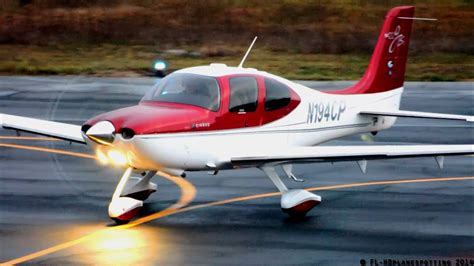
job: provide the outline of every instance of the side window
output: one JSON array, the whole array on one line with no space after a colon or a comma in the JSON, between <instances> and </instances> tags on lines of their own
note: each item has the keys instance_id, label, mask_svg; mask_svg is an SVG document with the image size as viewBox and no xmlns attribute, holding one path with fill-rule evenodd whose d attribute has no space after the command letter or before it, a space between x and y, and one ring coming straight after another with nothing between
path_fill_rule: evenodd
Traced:
<instances>
[{"instance_id":1,"label":"side window","mask_svg":"<svg viewBox=\"0 0 474 266\"><path fill-rule=\"evenodd\" d=\"M256 79L252 77L236 77L230 79L230 99L229 112L251 112L257 110L258 92L258 88Z\"/></svg>"},{"instance_id":2,"label":"side window","mask_svg":"<svg viewBox=\"0 0 474 266\"><path fill-rule=\"evenodd\" d=\"M287 86L275 80L271 79L265 79L265 111L271 111L282 108L286 106L290 103L290 94L289 90Z\"/></svg>"}]
</instances>

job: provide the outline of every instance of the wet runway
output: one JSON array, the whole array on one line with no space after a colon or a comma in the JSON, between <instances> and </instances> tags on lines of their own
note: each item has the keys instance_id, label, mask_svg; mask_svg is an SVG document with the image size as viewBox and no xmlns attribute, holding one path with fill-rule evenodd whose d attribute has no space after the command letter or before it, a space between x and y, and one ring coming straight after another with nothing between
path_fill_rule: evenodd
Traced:
<instances>
[{"instance_id":1,"label":"wet runway","mask_svg":"<svg viewBox=\"0 0 474 266\"><path fill-rule=\"evenodd\" d=\"M0 130L0 262L17 262L36 264L118 264L153 265L210 264L243 265L256 264L359 265L361 261L392 259L433 259L450 260L455 263L457 258L474 258L474 157L462 156L446 158L444 170L439 170L433 158L391 160L369 162L367 175L362 174L355 163L297 165L295 174L306 179L305 183L285 182L291 188L314 188L324 201L303 220L290 220L280 210L278 195L260 195L276 191L271 182L257 169L224 171L213 177L203 173L188 173L187 179L155 178L159 190L147 200L138 220L126 227L113 227L107 215L107 205L122 171L116 169L108 169L87 158L54 153L61 150L92 154L85 146L39 138L28 139L26 133L17 138L14 131ZM97 114L136 103L155 80L148 78L34 77L0 77L0 112L79 124ZM394 127L375 136L358 135L331 142L326 145L379 144L388 143L465 144L474 143L474 129L468 123L432 120L399 119ZM474 83L415 83L406 83L401 109L409 110L474 115ZM340 88L352 82L308 82L309 86L317 88ZM30 147L46 148L51 150L33 151Z\"/></svg>"}]
</instances>

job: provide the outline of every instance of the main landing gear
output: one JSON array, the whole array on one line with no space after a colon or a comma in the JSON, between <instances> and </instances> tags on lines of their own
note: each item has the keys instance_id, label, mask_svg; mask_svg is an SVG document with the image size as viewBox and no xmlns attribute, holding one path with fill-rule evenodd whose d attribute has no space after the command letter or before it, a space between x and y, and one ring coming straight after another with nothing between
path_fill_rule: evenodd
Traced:
<instances>
[{"instance_id":1,"label":"main landing gear","mask_svg":"<svg viewBox=\"0 0 474 266\"><path fill-rule=\"evenodd\" d=\"M289 190L282 181L280 177L275 170L274 166L263 166L259 168L270 178L270 179L275 185L282 194L281 201L281 205L282 211L286 213L291 217L296 217L300 218L305 216L310 210L321 202L321 197L302 189L293 189ZM287 164L282 166L284 171L288 177L298 182L304 181L299 179L298 179L291 173L292 166Z\"/></svg>"},{"instance_id":2,"label":"main landing gear","mask_svg":"<svg viewBox=\"0 0 474 266\"><path fill-rule=\"evenodd\" d=\"M157 189L157 185L150 182L151 178L156 174L156 171L147 171L142 178L133 176L132 178L132 168L127 168L120 180L113 195L108 209L109 217L114 220L118 224L128 223L138 212L143 205L143 201L148 198L150 194L154 193Z\"/></svg>"}]
</instances>

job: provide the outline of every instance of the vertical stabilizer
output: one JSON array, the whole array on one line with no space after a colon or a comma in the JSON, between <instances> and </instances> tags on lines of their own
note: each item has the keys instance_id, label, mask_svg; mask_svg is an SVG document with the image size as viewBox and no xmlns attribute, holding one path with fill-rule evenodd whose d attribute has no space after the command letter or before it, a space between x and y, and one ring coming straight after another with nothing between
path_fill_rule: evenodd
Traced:
<instances>
[{"instance_id":1,"label":"vertical stabilizer","mask_svg":"<svg viewBox=\"0 0 474 266\"><path fill-rule=\"evenodd\" d=\"M362 79L355 85L346 89L337 91L328 91L328 93L345 94L351 94L374 93L387 91L398 88L403 86L410 37L413 19L415 8L412 6L400 6L390 10L387 14L374 51L368 67Z\"/></svg>"}]
</instances>

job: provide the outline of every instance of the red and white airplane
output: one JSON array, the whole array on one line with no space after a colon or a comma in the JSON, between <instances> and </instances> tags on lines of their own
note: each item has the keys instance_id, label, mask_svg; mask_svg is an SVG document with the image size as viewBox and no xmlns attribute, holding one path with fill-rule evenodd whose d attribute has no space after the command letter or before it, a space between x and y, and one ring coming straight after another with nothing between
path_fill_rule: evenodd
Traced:
<instances>
[{"instance_id":1,"label":"red and white airplane","mask_svg":"<svg viewBox=\"0 0 474 266\"><path fill-rule=\"evenodd\" d=\"M109 216L119 223L127 222L133 218L145 199L156 190L156 184L149 182L156 173L184 176L187 171L210 171L216 175L219 170L252 167L260 168L271 180L282 194L281 209L291 215L304 215L321 201L321 197L302 189L288 189L274 168L281 167L288 178L301 182L292 172L292 165L298 163L356 161L364 173L366 168L367 160L430 156L434 157L441 169L445 156L474 154L473 145L429 145L337 146L316 146L324 142L349 135L370 132L374 133L391 127L398 117L407 117L474 121L472 116L453 115L399 110L412 23L414 19L414 6L395 7L388 12L368 68L363 77L357 84L339 91L317 91L272 74L250 68L243 68L242 64L250 49L238 67L215 64L182 69L167 76L145 95L138 105L104 113L87 121L81 126L4 114L0 114L0 124L3 128L35 133L89 145L96 153L98 161L118 165L126 169L114 193L109 206Z\"/></svg>"}]
</instances>

